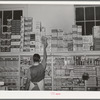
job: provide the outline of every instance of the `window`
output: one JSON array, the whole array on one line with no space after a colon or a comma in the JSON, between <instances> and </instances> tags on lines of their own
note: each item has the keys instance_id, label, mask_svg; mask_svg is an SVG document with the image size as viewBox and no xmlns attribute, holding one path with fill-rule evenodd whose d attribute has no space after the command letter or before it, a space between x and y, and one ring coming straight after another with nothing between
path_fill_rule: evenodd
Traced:
<instances>
[{"instance_id":1,"label":"window","mask_svg":"<svg viewBox=\"0 0 100 100\"><path fill-rule=\"evenodd\" d=\"M21 16L23 16L23 11L21 10L8 10L6 11L0 11L0 24L3 28L3 32L7 32L7 19L20 20L21 20ZM0 31L0 33L1 33L1 32Z\"/></svg>"},{"instance_id":2,"label":"window","mask_svg":"<svg viewBox=\"0 0 100 100\"><path fill-rule=\"evenodd\" d=\"M98 6L92 6L88 5L90 6L86 5L88 6L75 6L75 17L76 25L81 25L82 27L82 35L91 35L92 34L92 30L93 26L96 26L94 25L99 26L100 26L100 7Z\"/></svg>"},{"instance_id":3,"label":"window","mask_svg":"<svg viewBox=\"0 0 100 100\"><path fill-rule=\"evenodd\" d=\"M2 10L4 11L0 11L0 52L10 52L11 50L11 41L14 39L11 39L11 35L13 35L14 33L14 35L18 34L19 36L20 32L21 16L23 16L23 10Z\"/></svg>"}]
</instances>

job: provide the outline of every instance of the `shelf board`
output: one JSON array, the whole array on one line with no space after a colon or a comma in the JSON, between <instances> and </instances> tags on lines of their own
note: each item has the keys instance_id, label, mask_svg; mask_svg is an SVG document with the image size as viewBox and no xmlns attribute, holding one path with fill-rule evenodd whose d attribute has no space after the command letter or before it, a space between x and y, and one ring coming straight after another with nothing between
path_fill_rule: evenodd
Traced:
<instances>
[{"instance_id":1,"label":"shelf board","mask_svg":"<svg viewBox=\"0 0 100 100\"><path fill-rule=\"evenodd\" d=\"M63 55L68 56L81 55L85 56L84 55L86 56L87 55L100 55L100 51L69 51L67 52L52 52L52 55L57 56L57 55L60 56L58 55L62 56L60 55L65 56Z\"/></svg>"},{"instance_id":2,"label":"shelf board","mask_svg":"<svg viewBox=\"0 0 100 100\"><path fill-rule=\"evenodd\" d=\"M100 51L81 51L77 52L73 51L68 51L70 52L47 52L48 57L49 56L53 56L51 55L56 56L73 56L78 55L76 56L80 55L87 56L85 55L89 55L93 56L91 55L95 56L99 56L100 55ZM36 53L41 54L39 55L43 55L43 52L0 52L0 56L3 55L32 55Z\"/></svg>"}]
</instances>

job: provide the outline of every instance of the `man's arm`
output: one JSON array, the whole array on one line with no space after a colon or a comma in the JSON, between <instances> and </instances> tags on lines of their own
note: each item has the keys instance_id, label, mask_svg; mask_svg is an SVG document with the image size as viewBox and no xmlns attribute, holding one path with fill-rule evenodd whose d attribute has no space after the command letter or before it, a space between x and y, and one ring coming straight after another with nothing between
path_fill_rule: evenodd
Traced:
<instances>
[{"instance_id":1,"label":"man's arm","mask_svg":"<svg viewBox=\"0 0 100 100\"><path fill-rule=\"evenodd\" d=\"M47 56L47 54L46 49L48 44L47 43L47 39L45 37L43 40L43 45L44 45L43 49L44 53L43 54L43 58L42 62L41 62L44 68L46 68Z\"/></svg>"}]
</instances>

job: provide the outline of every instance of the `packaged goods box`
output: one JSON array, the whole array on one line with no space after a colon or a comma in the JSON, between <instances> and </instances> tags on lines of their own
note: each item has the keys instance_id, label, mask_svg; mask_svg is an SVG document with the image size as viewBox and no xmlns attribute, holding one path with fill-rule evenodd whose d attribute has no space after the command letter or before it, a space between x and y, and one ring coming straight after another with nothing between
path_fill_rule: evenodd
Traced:
<instances>
[{"instance_id":1,"label":"packaged goods box","mask_svg":"<svg viewBox=\"0 0 100 100\"><path fill-rule=\"evenodd\" d=\"M93 29L93 37L96 38L100 38L100 26L94 26Z\"/></svg>"}]
</instances>

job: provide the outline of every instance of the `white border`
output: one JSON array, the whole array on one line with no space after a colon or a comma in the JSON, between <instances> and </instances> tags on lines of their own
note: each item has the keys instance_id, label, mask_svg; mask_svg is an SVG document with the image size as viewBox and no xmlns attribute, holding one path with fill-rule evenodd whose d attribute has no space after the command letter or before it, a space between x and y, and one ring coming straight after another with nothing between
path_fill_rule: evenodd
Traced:
<instances>
[{"instance_id":1,"label":"white border","mask_svg":"<svg viewBox=\"0 0 100 100\"><path fill-rule=\"evenodd\" d=\"M87 91L79 91L81 92L77 91L36 91L38 92L34 91L0 91L0 99L100 99L100 94L99 90L98 92L91 91L93 92ZM100 1L0 1L0 4L54 4L59 5L57 4L62 5L75 5L73 4L82 5L80 4L85 5L83 4L88 5L100 5Z\"/></svg>"},{"instance_id":2,"label":"white border","mask_svg":"<svg viewBox=\"0 0 100 100\"><path fill-rule=\"evenodd\" d=\"M92 5L97 4L95 5L100 5L100 1L0 1L0 4L64 4L62 5L71 4L75 4L80 5L80 4L84 5L84 4L88 5Z\"/></svg>"}]
</instances>

